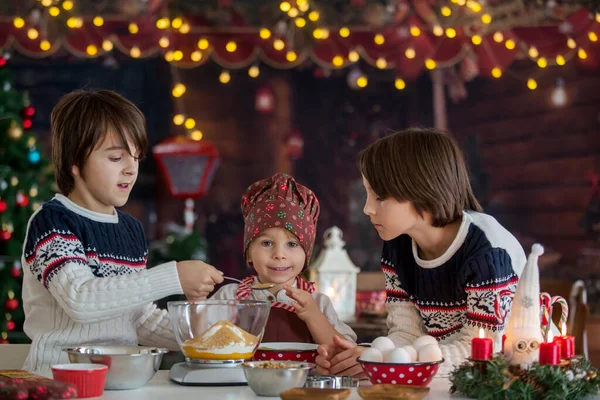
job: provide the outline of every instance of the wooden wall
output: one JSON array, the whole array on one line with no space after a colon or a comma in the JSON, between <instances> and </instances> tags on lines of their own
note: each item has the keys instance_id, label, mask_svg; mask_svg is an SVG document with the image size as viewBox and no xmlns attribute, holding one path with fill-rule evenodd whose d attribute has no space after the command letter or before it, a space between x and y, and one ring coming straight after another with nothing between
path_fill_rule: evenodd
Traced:
<instances>
[{"instance_id":1,"label":"wooden wall","mask_svg":"<svg viewBox=\"0 0 600 400\"><path fill-rule=\"evenodd\" d=\"M449 105L449 129L463 144L471 134L477 137L481 167L489 176L488 189L484 201L488 206L500 210L495 217L521 236L527 237L561 253L563 262L572 263L580 249L592 245L578 224L588 203L591 186L585 177L586 170L600 170L600 76L595 72L586 72L572 66L545 70L535 69L528 64L517 66L513 74L520 77L535 76L539 85L536 91L528 90L523 79L519 80L507 75L499 80L480 80L468 86L469 94L468 100L456 105ZM567 104L559 108L550 101L558 77L564 78L567 95Z\"/></svg>"},{"instance_id":2,"label":"wooden wall","mask_svg":"<svg viewBox=\"0 0 600 400\"><path fill-rule=\"evenodd\" d=\"M304 156L294 164L294 175L298 181L312 189L320 200L321 210L317 229L315 257L323 245L323 232L331 226L342 228L347 249L353 262L363 270L380 271L381 241L368 218L363 212L365 194L357 162L359 151L380 137L413 125L431 126L431 83L425 74L402 91L398 91L388 80L370 77L368 86L361 90L353 90L348 85L345 71L335 71L327 78L316 78L311 70L290 72L294 86L295 124L304 137Z\"/></svg>"},{"instance_id":3,"label":"wooden wall","mask_svg":"<svg viewBox=\"0 0 600 400\"><path fill-rule=\"evenodd\" d=\"M255 92L260 83L249 79L247 76L233 76L232 81L226 85L221 84L217 78L219 72L215 66L210 65L200 68L179 71L179 75L187 87L182 103L186 113L197 121L196 127L202 131L205 139L210 141L220 152L221 162L207 197L197 201L198 227L203 230L201 225L214 214L222 213L234 209L238 211L243 191L254 181L268 177L277 172L290 172L291 167L283 149L285 137L289 134L292 108L290 88L287 78L282 74L274 73L270 75L269 85L273 92L276 100L274 113L264 117L255 111ZM173 221L182 221L183 199L176 199L171 197L161 176L157 172L156 179L161 181L156 185L157 215L159 236L164 235L164 224ZM183 134L172 123L169 134Z\"/></svg>"}]
</instances>

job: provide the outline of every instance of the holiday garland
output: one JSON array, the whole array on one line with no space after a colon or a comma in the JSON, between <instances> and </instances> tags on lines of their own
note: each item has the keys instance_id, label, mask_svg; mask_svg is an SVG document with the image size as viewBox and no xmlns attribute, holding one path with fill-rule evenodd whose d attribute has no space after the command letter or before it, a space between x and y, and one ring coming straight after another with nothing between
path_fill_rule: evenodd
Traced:
<instances>
[{"instance_id":1,"label":"holiday garland","mask_svg":"<svg viewBox=\"0 0 600 400\"><path fill-rule=\"evenodd\" d=\"M578 5L582 6L586 8L592 12L600 12L600 0L526 0L525 3L531 4L536 6L543 5L547 6L550 5L572 5L576 6Z\"/></svg>"},{"instance_id":2,"label":"holiday garland","mask_svg":"<svg viewBox=\"0 0 600 400\"><path fill-rule=\"evenodd\" d=\"M473 398L485 400L507 399L534 400L540 399L551 400L567 399L572 400L581 399L598 393L600 389L600 381L597 368L593 367L586 358L577 358L564 362L559 366L533 364L529 370L520 369L509 365L503 355L499 354L489 361L476 362L468 361L456 368L452 373L450 379L452 384L450 393L458 393Z\"/></svg>"}]
</instances>

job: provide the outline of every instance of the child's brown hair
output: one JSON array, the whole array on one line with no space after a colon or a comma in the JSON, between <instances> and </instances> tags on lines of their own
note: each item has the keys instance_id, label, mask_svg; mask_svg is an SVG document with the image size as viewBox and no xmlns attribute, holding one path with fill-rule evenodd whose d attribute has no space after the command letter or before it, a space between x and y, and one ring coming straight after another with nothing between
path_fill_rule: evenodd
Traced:
<instances>
[{"instance_id":1,"label":"child's brown hair","mask_svg":"<svg viewBox=\"0 0 600 400\"><path fill-rule=\"evenodd\" d=\"M432 226L442 227L456 221L462 214L463 210L483 211L474 195L469 180L469 176L462 152L455 141L448 135L435 129L419 128L410 128L382 138L365 148L359 155L359 169L375 193L382 198L392 197L401 202L410 201L421 216L425 211L432 216Z\"/></svg>"},{"instance_id":2,"label":"child's brown hair","mask_svg":"<svg viewBox=\"0 0 600 400\"><path fill-rule=\"evenodd\" d=\"M77 90L63 96L54 108L51 114L52 148L52 156L58 187L65 196L74 190L75 183L72 173L72 166L77 165L82 171L88 157L96 147L101 144L108 132L115 134L119 142L125 149L129 149L128 138L134 143L140 155L131 155L142 158L147 149L146 121L141 111L131 102L115 92L108 90Z\"/></svg>"}]
</instances>

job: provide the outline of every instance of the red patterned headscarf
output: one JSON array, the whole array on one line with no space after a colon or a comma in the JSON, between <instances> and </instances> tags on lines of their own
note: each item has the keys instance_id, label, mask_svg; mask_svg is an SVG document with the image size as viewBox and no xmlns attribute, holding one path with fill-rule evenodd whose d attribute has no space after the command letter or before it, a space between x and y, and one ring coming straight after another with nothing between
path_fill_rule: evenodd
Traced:
<instances>
[{"instance_id":1,"label":"red patterned headscarf","mask_svg":"<svg viewBox=\"0 0 600 400\"><path fill-rule=\"evenodd\" d=\"M284 227L297 237L306 254L306 261L305 266L307 266L312 253L315 239L316 227L320 210L318 199L311 190L296 182L293 177L286 174L277 173L270 178L258 181L248 187L243 196L241 206L245 222L244 239L244 253L246 252L252 240L264 230L275 227Z\"/></svg>"}]
</instances>

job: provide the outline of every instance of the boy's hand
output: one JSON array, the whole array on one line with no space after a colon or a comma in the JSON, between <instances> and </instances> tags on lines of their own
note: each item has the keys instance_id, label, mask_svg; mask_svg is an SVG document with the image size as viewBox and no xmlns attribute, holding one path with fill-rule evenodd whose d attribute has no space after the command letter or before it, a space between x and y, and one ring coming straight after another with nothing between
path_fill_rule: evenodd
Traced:
<instances>
[{"instance_id":1,"label":"boy's hand","mask_svg":"<svg viewBox=\"0 0 600 400\"><path fill-rule=\"evenodd\" d=\"M294 300L293 305L299 318L305 322L310 319L314 316L321 313L320 309L310 293L300 289L285 285L284 288L288 296Z\"/></svg>"},{"instance_id":2,"label":"boy's hand","mask_svg":"<svg viewBox=\"0 0 600 400\"><path fill-rule=\"evenodd\" d=\"M214 290L214 285L223 282L223 273L212 266L199 260L191 260L187 261L177 262L177 269L181 286L186 297L191 301L206 299L209 294Z\"/></svg>"},{"instance_id":3,"label":"boy's hand","mask_svg":"<svg viewBox=\"0 0 600 400\"><path fill-rule=\"evenodd\" d=\"M338 336L333 336L333 344L321 345L317 348L318 356L316 357L317 373L326 375L351 376L362 378L366 376L361 366L356 359L361 355L365 348L357 345L349 341Z\"/></svg>"}]
</instances>

